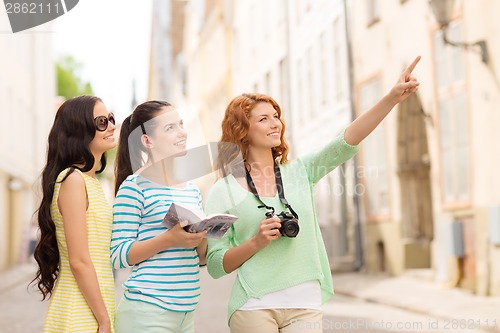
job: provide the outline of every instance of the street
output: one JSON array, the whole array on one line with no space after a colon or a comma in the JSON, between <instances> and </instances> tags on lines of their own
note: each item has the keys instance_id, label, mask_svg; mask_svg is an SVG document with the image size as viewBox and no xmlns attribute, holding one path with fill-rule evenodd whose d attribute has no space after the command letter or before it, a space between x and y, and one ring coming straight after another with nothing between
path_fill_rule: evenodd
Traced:
<instances>
[{"instance_id":1,"label":"street","mask_svg":"<svg viewBox=\"0 0 500 333\"><path fill-rule=\"evenodd\" d=\"M323 322L323 332L376 333L401 332L424 333L451 332L475 333L486 332L483 330L473 329L473 323L465 324L464 328L457 328L457 324L451 320L447 319L440 319L395 308L381 304L372 303L345 296L336 295L331 301L326 303L324 307L325 316Z\"/></svg>"},{"instance_id":2,"label":"street","mask_svg":"<svg viewBox=\"0 0 500 333\"><path fill-rule=\"evenodd\" d=\"M462 323L448 319L436 318L421 314L380 304L340 295L335 295L333 299L324 305L324 314L323 326L324 332L342 332L357 333L370 332L377 333L400 332L428 333L449 332L481 333L486 331L479 329L474 329L473 326L485 325L485 322L468 322ZM44 318L48 302L40 302L40 297L32 288L28 289L29 275L25 273L23 279L13 287L0 289L0 325L2 333L41 333ZM202 297L195 316L195 326L196 332L207 333L229 333L226 321L226 305L234 275L227 276L218 280L213 280L208 274L206 269L202 269ZM120 271L116 278L118 287L126 277L127 271ZM121 289L117 287L117 300ZM4 285L5 281L0 281Z\"/></svg>"}]
</instances>

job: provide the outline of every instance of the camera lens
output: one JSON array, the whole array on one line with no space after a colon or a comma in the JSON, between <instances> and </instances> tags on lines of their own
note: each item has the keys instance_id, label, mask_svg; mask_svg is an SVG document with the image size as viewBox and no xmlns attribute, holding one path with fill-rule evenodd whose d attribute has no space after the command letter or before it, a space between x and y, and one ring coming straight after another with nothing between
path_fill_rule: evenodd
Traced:
<instances>
[{"instance_id":1,"label":"camera lens","mask_svg":"<svg viewBox=\"0 0 500 333\"><path fill-rule=\"evenodd\" d=\"M285 236L292 238L297 236L299 232L299 226L295 219L283 219L281 222L281 227L279 230L282 235Z\"/></svg>"}]
</instances>

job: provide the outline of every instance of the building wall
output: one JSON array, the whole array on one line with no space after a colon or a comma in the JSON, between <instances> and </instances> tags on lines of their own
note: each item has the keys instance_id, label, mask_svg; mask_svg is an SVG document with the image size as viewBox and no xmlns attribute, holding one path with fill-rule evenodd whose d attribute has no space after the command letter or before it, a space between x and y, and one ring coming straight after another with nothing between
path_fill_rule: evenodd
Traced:
<instances>
[{"instance_id":1,"label":"building wall","mask_svg":"<svg viewBox=\"0 0 500 333\"><path fill-rule=\"evenodd\" d=\"M341 0L335 1L287 1L285 9L288 5L288 28L286 32L289 45L286 57L289 63L288 81L290 122L292 157L301 156L321 148L345 129L352 119L349 70L344 4ZM315 188L315 202L318 219L333 269L353 269L356 258L355 239L355 224L357 219L353 196L354 178L354 162L349 160L344 169L338 168L319 182Z\"/></svg>"},{"instance_id":2,"label":"building wall","mask_svg":"<svg viewBox=\"0 0 500 333\"><path fill-rule=\"evenodd\" d=\"M489 65L484 65L476 52L446 46L446 52L454 55L449 61L459 63L455 68L463 71L463 78L444 90L439 80L442 75L443 65L436 57L439 53L439 29L427 2L409 0L405 1L379 1L378 19L370 22L367 17L367 3L352 1L353 38L356 82L359 91L370 78L378 76L382 83L382 92L387 93L405 66L417 55L421 55L422 59L415 72L421 84L418 94L425 117L429 155L434 231L434 238L429 248L431 252L431 266L437 281L473 290L481 294L498 294L499 276L492 259L498 259L498 247L488 242L490 209L498 207L500 198L497 194L499 175L494 169L498 161L498 134L494 125L499 115L495 110L500 96L498 83L499 71L495 56L498 52L499 44L498 37L493 32L499 24L492 14L499 5L496 1L457 1L448 39L466 41L487 40L491 58ZM397 158L397 107L387 118L382 125L385 129L387 163L389 167L390 197L389 213L382 217L367 216L368 221L365 227L367 261L366 266L369 271L379 271L383 265L389 273L398 274L406 269L405 248L406 239L402 236L402 191L411 189L401 189ZM447 122L443 115L442 104L447 92L463 88L464 95L466 118L463 131L454 136L467 138L469 158L460 160L451 166L452 170L461 167L460 163L466 163L469 188L469 194L457 199L447 199L444 184L449 168L443 150L448 139ZM457 221L463 226L465 254L462 259L453 253L452 221ZM377 255L381 242L386 248L385 255ZM450 112L454 118L459 110L453 107ZM361 157L366 156L367 151L361 151ZM456 73L450 73L453 77L461 76Z\"/></svg>"},{"instance_id":3,"label":"building wall","mask_svg":"<svg viewBox=\"0 0 500 333\"><path fill-rule=\"evenodd\" d=\"M172 36L175 32L172 25L172 1L154 0L153 5L152 32L151 39L150 62L148 95L148 99L155 99L170 101L173 95L172 81L173 53Z\"/></svg>"},{"instance_id":4,"label":"building wall","mask_svg":"<svg viewBox=\"0 0 500 333\"><path fill-rule=\"evenodd\" d=\"M432 78L431 58L431 50L428 44L429 23L432 18L426 11L427 3L416 1L407 1L403 3L399 1L379 1L378 19L372 21L368 12L368 2L350 1L349 15L352 37L356 100L356 112L359 116L390 90L405 67L418 55L423 56L414 74L419 78ZM382 147L375 145L376 135L371 135L364 141L359 155L361 167L365 166L369 154L374 153L378 155L383 153L388 174L387 182L388 210L372 213L368 212L368 193L374 189L369 187L367 177L363 177L362 181L366 189L363 196L366 220L364 235L365 239L366 267L369 272L384 270L392 274L400 274L404 269L403 261L404 241L401 235L401 210L399 177L397 175L397 108L390 113L377 130L383 133ZM363 105L361 93L365 86L373 80L377 80L381 86L367 105ZM424 110L430 110L432 87L425 80L418 91ZM435 171L435 165L431 163L431 173ZM396 28L411 25L411 29ZM428 124L428 132L432 132L432 126Z\"/></svg>"},{"instance_id":5,"label":"building wall","mask_svg":"<svg viewBox=\"0 0 500 333\"><path fill-rule=\"evenodd\" d=\"M500 208L500 197L497 192L500 187L500 177L496 166L499 162L500 144L500 134L495 125L500 119L498 108L500 101L500 64L498 59L500 52L500 37L495 33L500 27L500 23L494 12L500 10L500 2L489 0L474 2L463 1L460 8L465 28L465 37L467 41L486 40L490 58L488 66L480 63L478 55L471 52L467 53L468 76L470 80L468 86L470 97L469 101L471 141L471 158L473 162L471 180L474 215L477 226L475 237L476 243L477 281L477 291L482 294L489 294L500 295L500 272L495 264L500 258L500 247L489 242L492 236L489 224L491 218L496 225L500 224L500 216L490 217L489 212ZM496 227L496 240L500 237L500 230Z\"/></svg>"},{"instance_id":6,"label":"building wall","mask_svg":"<svg viewBox=\"0 0 500 333\"><path fill-rule=\"evenodd\" d=\"M186 29L184 50L186 62L187 78L187 86L186 103L194 110L205 137L207 141L217 141L220 137L220 124L225 108L232 96L231 71L230 73L231 63L230 54L232 46L229 34L230 13L225 13L225 1L192 1L187 8Z\"/></svg>"},{"instance_id":7,"label":"building wall","mask_svg":"<svg viewBox=\"0 0 500 333\"><path fill-rule=\"evenodd\" d=\"M35 28L25 33L14 34L10 33L0 34L0 71L0 116L3 120L0 125L0 212L0 271L20 261L26 260L32 215L36 208L39 196L37 183L44 163L47 135L54 116L55 88L55 74L51 51L51 34L36 31L47 31L50 27L50 23L42 28ZM0 15L0 31L10 31L7 15L3 11Z\"/></svg>"}]
</instances>

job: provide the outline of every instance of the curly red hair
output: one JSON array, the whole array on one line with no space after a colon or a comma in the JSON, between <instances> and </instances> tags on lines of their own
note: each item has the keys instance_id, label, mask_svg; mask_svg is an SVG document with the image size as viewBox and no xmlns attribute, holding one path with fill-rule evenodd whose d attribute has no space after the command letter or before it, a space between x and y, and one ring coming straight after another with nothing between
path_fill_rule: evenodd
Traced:
<instances>
[{"instance_id":1,"label":"curly red hair","mask_svg":"<svg viewBox=\"0 0 500 333\"><path fill-rule=\"evenodd\" d=\"M238 96L233 99L226 108L224 117L221 124L222 134L219 144L218 160L217 164L223 174L232 173L238 173L247 157L248 153L248 142L247 137L249 130L249 121L250 113L258 103L267 103L271 104L278 114L278 118L282 124L282 128L280 136L281 144L272 148L273 158L279 163L284 164L288 162L287 156L288 154L288 146L284 137L285 129L285 124L281 116L281 109L277 102L271 97L267 95L255 93L247 93ZM241 155L243 162L239 157Z\"/></svg>"}]
</instances>

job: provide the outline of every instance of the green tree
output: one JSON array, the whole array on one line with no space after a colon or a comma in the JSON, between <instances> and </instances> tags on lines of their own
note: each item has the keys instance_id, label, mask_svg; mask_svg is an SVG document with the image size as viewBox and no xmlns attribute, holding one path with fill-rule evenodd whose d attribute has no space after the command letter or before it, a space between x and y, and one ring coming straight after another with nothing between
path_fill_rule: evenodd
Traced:
<instances>
[{"instance_id":1,"label":"green tree","mask_svg":"<svg viewBox=\"0 0 500 333\"><path fill-rule=\"evenodd\" d=\"M80 79L79 72L83 66L72 57L68 55L61 58L56 62L57 86L57 92L58 96L62 96L67 99L82 95L93 95L92 85L88 82L84 82Z\"/></svg>"}]
</instances>

